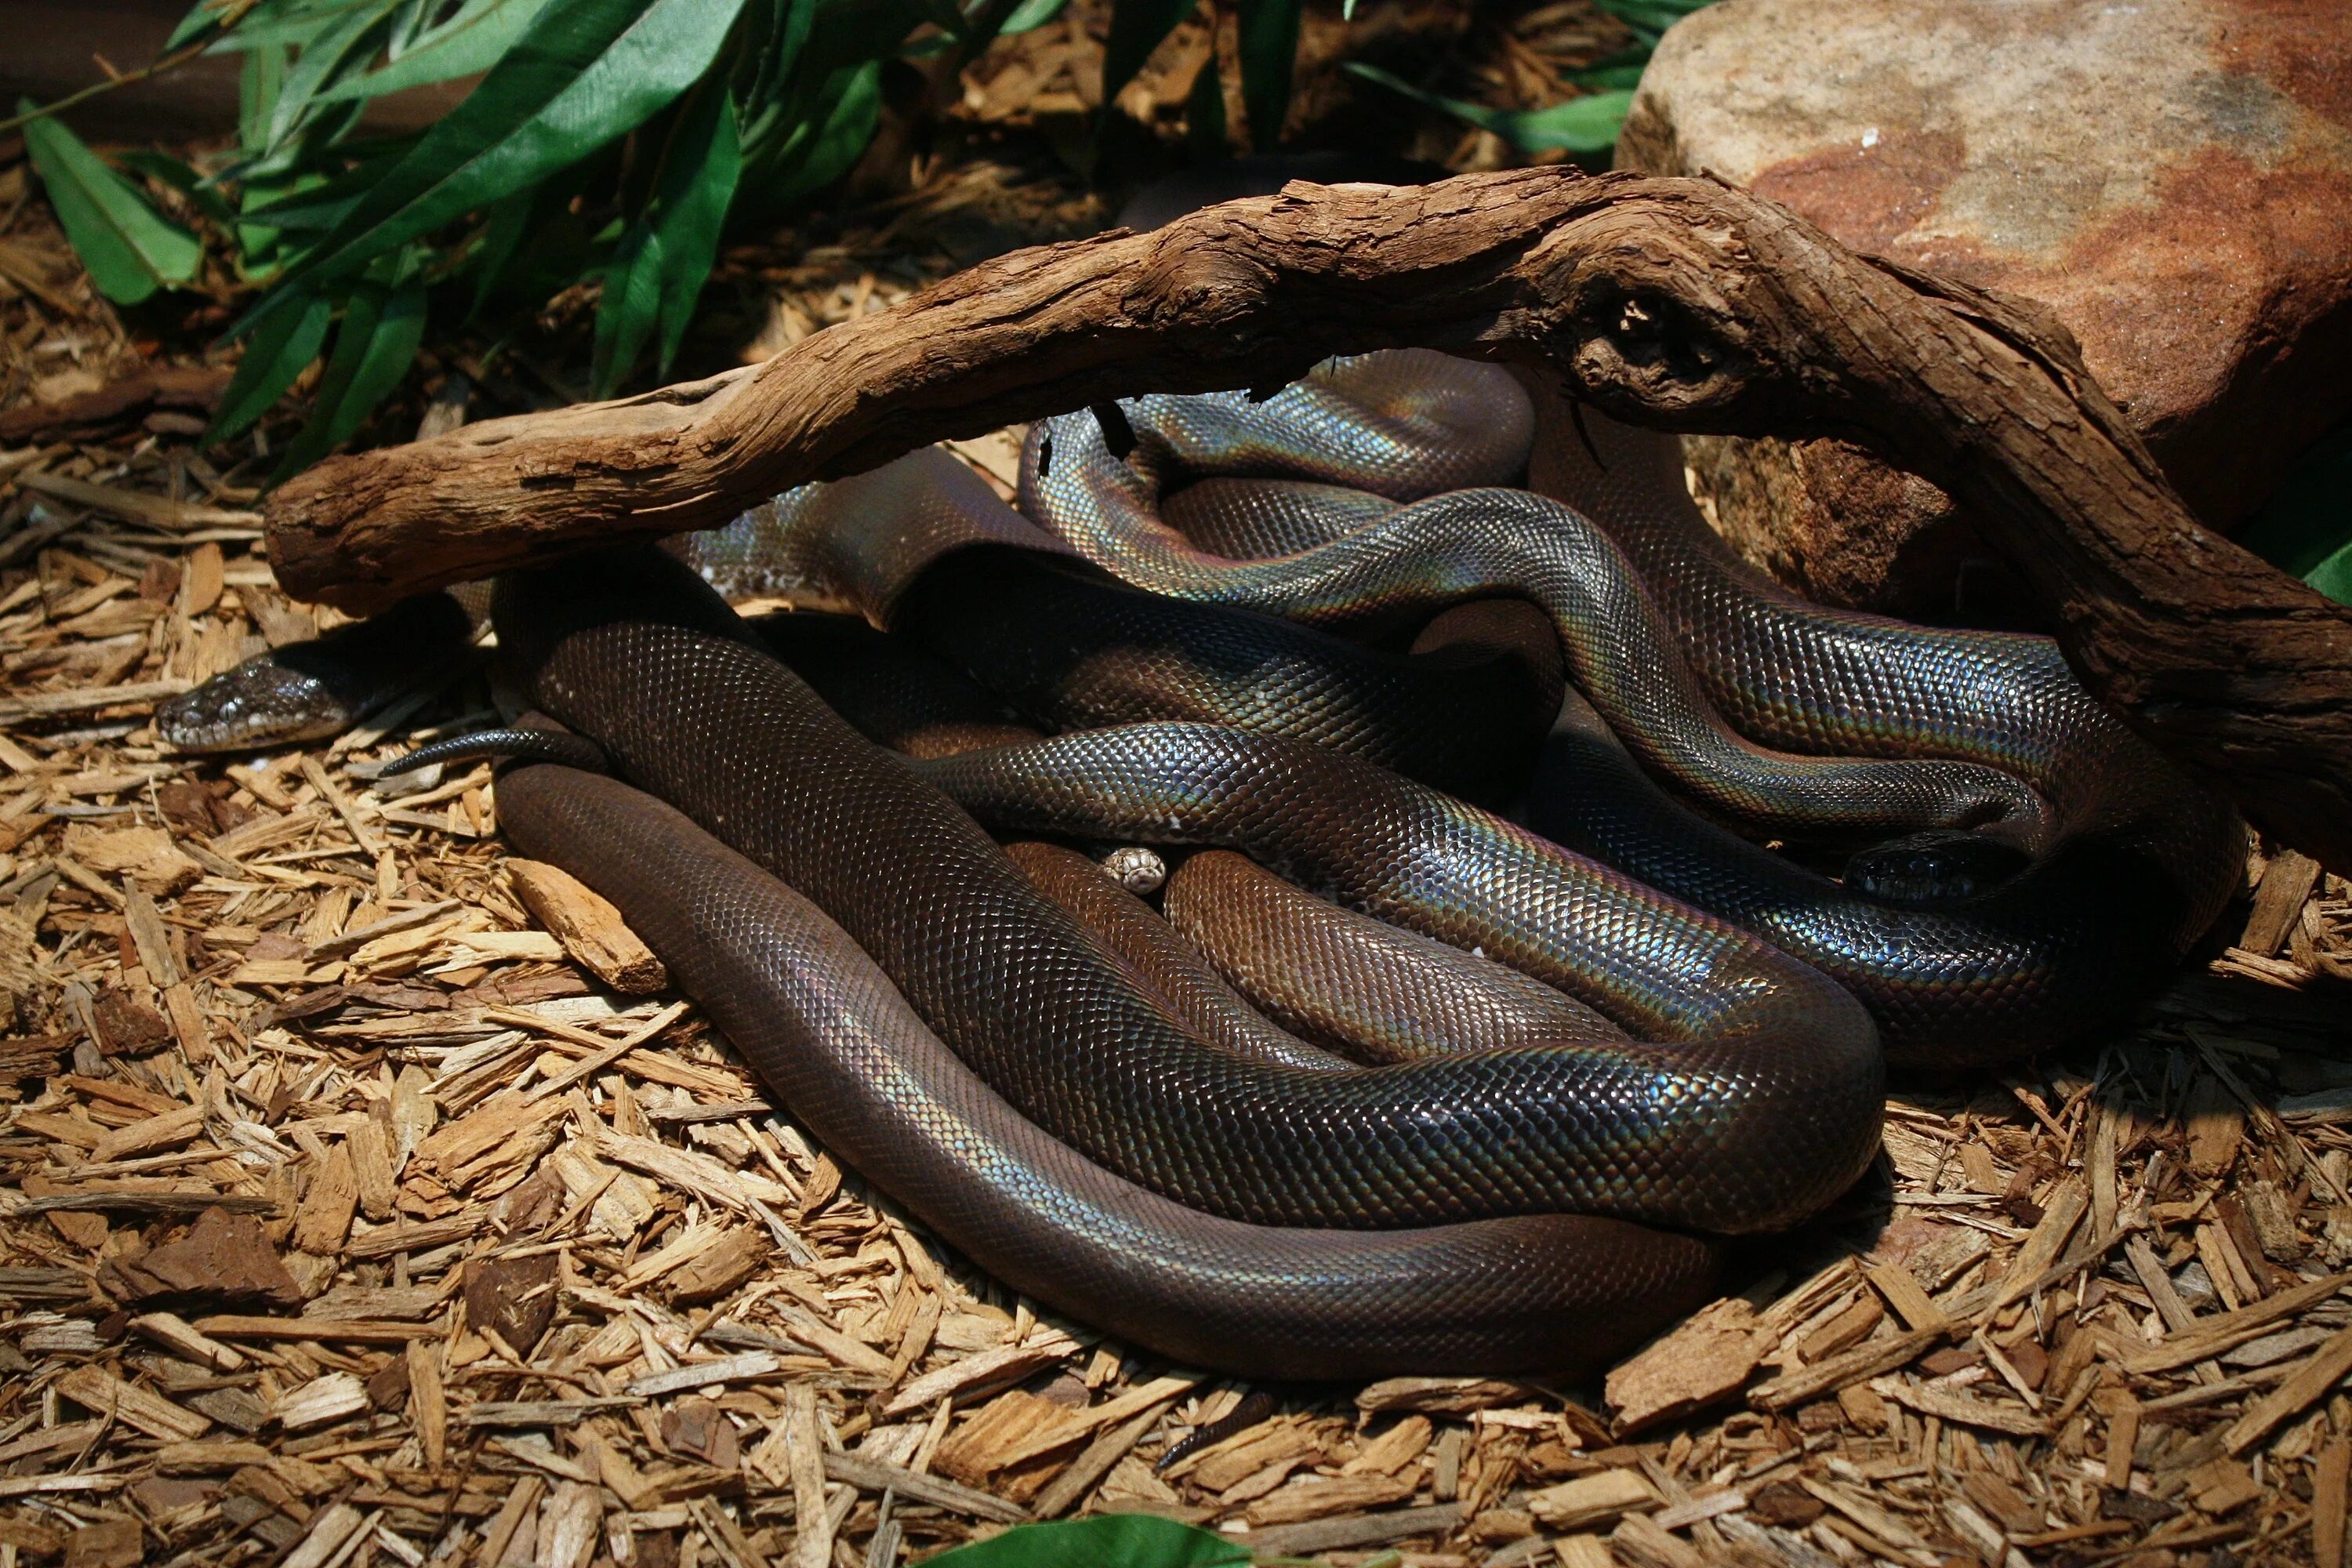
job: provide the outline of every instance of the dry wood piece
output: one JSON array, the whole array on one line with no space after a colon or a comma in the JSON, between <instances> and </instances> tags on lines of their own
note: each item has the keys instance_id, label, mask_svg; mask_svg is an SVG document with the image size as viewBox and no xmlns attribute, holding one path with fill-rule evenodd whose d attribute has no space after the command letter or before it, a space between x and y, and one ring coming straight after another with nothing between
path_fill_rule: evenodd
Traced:
<instances>
[{"instance_id":1,"label":"dry wood piece","mask_svg":"<svg viewBox=\"0 0 2352 1568\"><path fill-rule=\"evenodd\" d=\"M1927 1329L1873 1341L1753 1387L1748 1392L1748 1402L1759 1410L1785 1410L1906 1364L1923 1354L1946 1336L1942 1329Z\"/></svg>"},{"instance_id":2,"label":"dry wood piece","mask_svg":"<svg viewBox=\"0 0 2352 1568\"><path fill-rule=\"evenodd\" d=\"M2222 1435L2222 1446L2229 1454L2242 1454L2283 1422L2303 1411L2331 1390L2352 1371L2352 1330L2347 1330L2330 1340L2321 1351L2297 1368L2292 1376L2246 1411Z\"/></svg>"},{"instance_id":3,"label":"dry wood piece","mask_svg":"<svg viewBox=\"0 0 2352 1568\"><path fill-rule=\"evenodd\" d=\"M2284 946L2319 879L2321 868L2315 860L2291 848L2273 856L2263 869L2240 943L2241 948L2260 957L2271 957Z\"/></svg>"},{"instance_id":4,"label":"dry wood piece","mask_svg":"<svg viewBox=\"0 0 2352 1568\"><path fill-rule=\"evenodd\" d=\"M197 1437L213 1424L205 1415L186 1410L160 1395L128 1384L95 1366L83 1366L68 1373L57 1384L58 1393L97 1414L165 1441L183 1441Z\"/></svg>"},{"instance_id":5,"label":"dry wood piece","mask_svg":"<svg viewBox=\"0 0 2352 1568\"><path fill-rule=\"evenodd\" d=\"M650 994L668 987L666 967L627 926L614 905L560 868L533 860L510 858L505 866L519 898L533 916L563 944L565 952L614 990L627 994Z\"/></svg>"},{"instance_id":6,"label":"dry wood piece","mask_svg":"<svg viewBox=\"0 0 2352 1568\"><path fill-rule=\"evenodd\" d=\"M246 1354L196 1330L192 1324L170 1312L152 1312L131 1319L129 1328L188 1361L221 1372L234 1372L248 1363Z\"/></svg>"},{"instance_id":7,"label":"dry wood piece","mask_svg":"<svg viewBox=\"0 0 2352 1568\"><path fill-rule=\"evenodd\" d=\"M1675 1420L1734 1396L1746 1384L1771 1342L1771 1335L1758 1325L1751 1302L1734 1297L1713 1304L1610 1373L1604 1393L1622 1433L1630 1434L1668 1420Z\"/></svg>"},{"instance_id":8,"label":"dry wood piece","mask_svg":"<svg viewBox=\"0 0 2352 1568\"><path fill-rule=\"evenodd\" d=\"M2312 1503L2312 1547L2316 1568L2343 1568L2346 1544L2348 1482L2352 1482L2352 1444L2340 1439L2327 1446L2315 1468L2315 1489Z\"/></svg>"},{"instance_id":9,"label":"dry wood piece","mask_svg":"<svg viewBox=\"0 0 2352 1568\"><path fill-rule=\"evenodd\" d=\"M1278 1557L1383 1544L1423 1535L1443 1536L1461 1524L1464 1511L1459 1504L1448 1503L1381 1511L1353 1518L1253 1530L1236 1538L1260 1556Z\"/></svg>"},{"instance_id":10,"label":"dry wood piece","mask_svg":"<svg viewBox=\"0 0 2352 1568\"><path fill-rule=\"evenodd\" d=\"M1532 1493L1525 1502L1529 1512L1547 1524L1565 1531L1606 1522L1630 1510L1656 1508L1662 1500L1654 1486L1637 1469L1621 1468L1601 1471Z\"/></svg>"}]
</instances>

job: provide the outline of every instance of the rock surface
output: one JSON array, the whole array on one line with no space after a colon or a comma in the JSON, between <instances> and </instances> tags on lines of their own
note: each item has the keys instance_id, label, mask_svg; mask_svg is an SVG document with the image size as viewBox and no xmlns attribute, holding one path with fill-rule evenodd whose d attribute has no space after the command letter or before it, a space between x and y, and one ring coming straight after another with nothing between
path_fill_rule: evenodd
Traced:
<instances>
[{"instance_id":1,"label":"rock surface","mask_svg":"<svg viewBox=\"0 0 2352 1568\"><path fill-rule=\"evenodd\" d=\"M2344 363L2352 347L2352 6L2340 0L1958 0L1927 8L1907 0L1720 0L1670 30L1644 78L1618 146L1618 165L1667 174L1706 171L1783 202L1860 250L2046 303L2076 336L2090 367L2146 437L2183 496L2205 521L2229 530L2259 507L2292 458L2352 405ZM1868 460L1827 442L1792 449L1741 443L1694 455L1722 513L1761 493L1781 498L1789 521L1746 542L1751 553L1825 598L1916 612L1968 550L1965 524L1936 493L1867 472Z\"/></svg>"}]
</instances>

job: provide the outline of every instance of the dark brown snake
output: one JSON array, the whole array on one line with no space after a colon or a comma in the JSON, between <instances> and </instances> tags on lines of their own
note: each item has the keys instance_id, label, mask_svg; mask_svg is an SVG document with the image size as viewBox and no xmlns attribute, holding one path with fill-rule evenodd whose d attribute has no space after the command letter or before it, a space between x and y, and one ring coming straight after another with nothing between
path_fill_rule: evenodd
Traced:
<instances>
[{"instance_id":1,"label":"dark brown snake","mask_svg":"<svg viewBox=\"0 0 2352 1568\"><path fill-rule=\"evenodd\" d=\"M1875 1031L1913 1060L1979 1060L2070 1037L2130 1006L2208 921L2235 877L2241 829L2090 704L2041 639L1931 632L1816 610L1759 584L1696 527L1658 444L1601 424L1577 494L1601 524L1497 483L1525 460L1524 403L1481 368L1404 355L1336 366L1274 399L1136 399L1114 417L1048 421L1032 439L1024 495L1047 537L938 452L788 499L700 545L705 570L889 626L889 638L822 616L787 616L759 638L662 556L625 552L502 583L500 643L535 703L583 737L504 742L616 773L533 764L501 778L501 818L523 849L568 866L609 896L819 1137L987 1268L1043 1300L1181 1359L1284 1376L1575 1369L1613 1354L1700 1299L1716 1266L1712 1236L1786 1226L1836 1195L1874 1152L1882 1067ZM1178 867L1161 919L1064 848L992 841L973 816L1003 833L1217 846ZM1843 885L1692 813L1824 840L1912 836L1862 853ZM1535 770L1528 818L1568 850L1455 797L1506 801L1526 777L1565 648L1575 680ZM1126 590L1069 556L1073 547L1152 594ZM1400 646L1448 605L1455 626Z\"/></svg>"},{"instance_id":2,"label":"dark brown snake","mask_svg":"<svg viewBox=\"0 0 2352 1568\"><path fill-rule=\"evenodd\" d=\"M524 848L575 868L614 901L818 1134L982 1262L1045 1299L1172 1352L1258 1371L1322 1375L1435 1366L1517 1369L1581 1365L1654 1327L1706 1287L1713 1248L1660 1226L1718 1233L1784 1226L1842 1191L1874 1152L1881 1071L1870 1024L1844 993L1748 936L1384 769L1312 744L1196 725L1149 726L1208 751L1240 741L1259 769L1224 801L1237 838L1360 901L1423 897L1450 913L1437 935L1586 992L1653 1043L1609 1037L1432 1057L1357 1070L1267 1062L1203 1040L1152 977L1055 903L918 768L857 735L682 570L651 552L572 563L500 584L499 631L530 695L646 794L563 768L524 768L501 783L501 817ZM808 915L777 883L802 889L872 959L905 998L898 1012L862 1010L858 1031L804 993L884 992L848 971L806 965ZM927 1165L917 1133L941 1116L986 1131ZM1083 735L944 758L930 768L1011 764ZM906 1064L945 1060L933 1037L971 1069L916 1082ZM879 1038L904 1068L894 1076L843 1054ZM1343 832L1286 803L1349 800ZM732 848L709 844L654 798L671 802Z\"/></svg>"}]
</instances>

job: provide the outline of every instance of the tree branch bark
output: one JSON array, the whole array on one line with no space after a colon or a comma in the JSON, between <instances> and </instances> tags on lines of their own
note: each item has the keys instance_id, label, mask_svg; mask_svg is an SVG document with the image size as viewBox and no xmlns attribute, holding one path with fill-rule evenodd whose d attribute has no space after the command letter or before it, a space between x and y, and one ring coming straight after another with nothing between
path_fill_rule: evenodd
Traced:
<instances>
[{"instance_id":1,"label":"tree branch bark","mask_svg":"<svg viewBox=\"0 0 2352 1568\"><path fill-rule=\"evenodd\" d=\"M2352 872L2352 615L2195 522L2082 363L2071 339L2037 309L1853 254L1782 207L1711 182L1541 169L1462 177L1424 187L1307 186L1198 212L1164 228L1015 252L968 270L884 313L820 332L761 366L628 399L486 422L434 440L332 459L289 483L268 502L270 552L288 591L356 609L614 539L713 527L791 485L865 470L919 446L1124 395L1281 385L1328 355L1412 344L1540 364L1567 392L1626 422L1677 431L1849 438L1934 481L1968 503L2037 592L2070 660L2094 690L2175 759L2229 791L2252 819L2340 872Z\"/></svg>"}]
</instances>

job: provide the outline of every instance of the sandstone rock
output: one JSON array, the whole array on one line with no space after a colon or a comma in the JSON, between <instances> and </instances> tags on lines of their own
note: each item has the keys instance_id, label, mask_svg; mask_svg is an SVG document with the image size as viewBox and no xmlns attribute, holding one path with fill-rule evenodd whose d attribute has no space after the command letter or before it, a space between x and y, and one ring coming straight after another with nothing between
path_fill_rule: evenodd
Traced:
<instances>
[{"instance_id":1,"label":"sandstone rock","mask_svg":"<svg viewBox=\"0 0 2352 1568\"><path fill-rule=\"evenodd\" d=\"M2339 369L2352 347L2352 7L2336 0L1969 0L1924 8L1905 0L1722 0L1672 28L1644 77L1617 149L1619 165L1667 174L1706 171L1785 203L1859 250L2046 303L2080 342L2087 364L2136 425L2193 510L2226 531L2258 508L2296 453L2352 406L2352 384ZM1752 555L1824 599L1924 613L1973 542L1939 491L1894 479L1850 447L1743 443L1696 450L1694 468L1722 513L1770 494L1789 521L1745 542Z\"/></svg>"}]
</instances>

